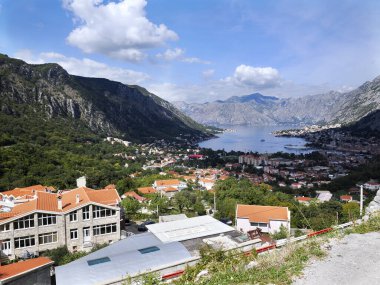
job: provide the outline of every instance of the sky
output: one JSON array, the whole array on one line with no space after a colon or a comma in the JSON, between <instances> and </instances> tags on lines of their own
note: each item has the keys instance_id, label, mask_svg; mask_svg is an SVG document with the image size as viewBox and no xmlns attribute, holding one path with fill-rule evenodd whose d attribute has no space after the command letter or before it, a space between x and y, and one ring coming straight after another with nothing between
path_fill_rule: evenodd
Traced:
<instances>
[{"instance_id":1,"label":"sky","mask_svg":"<svg viewBox=\"0 0 380 285\"><path fill-rule=\"evenodd\" d=\"M257 92L267 95L282 97L295 97L323 93L332 90L343 92L351 90L380 74L380 0L351 1L347 0L129 0L0 0L0 52L34 64L57 62L71 74L93 77L102 77L128 84L137 84L146 88L151 92L169 101L203 102L250 94Z\"/></svg>"}]
</instances>

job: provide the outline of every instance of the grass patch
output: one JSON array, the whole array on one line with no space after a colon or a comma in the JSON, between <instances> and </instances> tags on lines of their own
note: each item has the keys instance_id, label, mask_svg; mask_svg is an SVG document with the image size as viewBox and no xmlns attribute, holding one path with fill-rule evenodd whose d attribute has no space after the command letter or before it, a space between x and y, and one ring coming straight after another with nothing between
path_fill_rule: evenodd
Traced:
<instances>
[{"instance_id":1,"label":"grass patch","mask_svg":"<svg viewBox=\"0 0 380 285\"><path fill-rule=\"evenodd\" d=\"M245 257L235 252L226 253L219 251L215 251L209 248L203 252L201 261L196 265L187 269L182 277L174 282L174 284L181 285L201 284L208 285L237 284L290 284L294 276L300 275L306 263L312 258L322 258L326 254L321 247L321 240L317 239L313 239L299 244L291 244L280 250L258 256ZM198 279L197 276L199 272L207 270L209 274ZM246 268L250 262L255 262L256 266L252 268Z\"/></svg>"},{"instance_id":2,"label":"grass patch","mask_svg":"<svg viewBox=\"0 0 380 285\"><path fill-rule=\"evenodd\" d=\"M348 234L355 233L360 234L364 234L366 233L380 231L380 214L375 214L377 215L372 215L368 220L368 221L362 223L354 226L346 230L345 233Z\"/></svg>"}]
</instances>

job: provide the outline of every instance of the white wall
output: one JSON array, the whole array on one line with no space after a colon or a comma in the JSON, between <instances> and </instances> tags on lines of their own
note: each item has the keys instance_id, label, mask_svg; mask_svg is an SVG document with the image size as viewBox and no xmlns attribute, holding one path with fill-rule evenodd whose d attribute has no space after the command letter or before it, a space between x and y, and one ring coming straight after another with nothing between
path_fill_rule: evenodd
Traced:
<instances>
[{"instance_id":1,"label":"white wall","mask_svg":"<svg viewBox=\"0 0 380 285\"><path fill-rule=\"evenodd\" d=\"M270 222L270 226L269 233L273 234L274 233L279 231L282 224L286 229L287 227L289 233L290 229L290 222L286 221L272 220Z\"/></svg>"},{"instance_id":2,"label":"white wall","mask_svg":"<svg viewBox=\"0 0 380 285\"><path fill-rule=\"evenodd\" d=\"M246 233L251 230L255 230L257 227L255 226L251 226L250 222L248 218L238 218L236 224L236 228L238 231L242 231L242 232ZM259 227L262 231L262 232L267 233L269 229L267 228L269 227Z\"/></svg>"},{"instance_id":3,"label":"white wall","mask_svg":"<svg viewBox=\"0 0 380 285\"><path fill-rule=\"evenodd\" d=\"M272 234L280 230L281 225L285 226L286 227L290 233L290 221L271 220L269 224L269 227L259 227L264 233L268 233ZM236 229L239 231L246 233L251 230L253 230L257 228L256 226L251 226L250 222L248 218L238 218L236 224Z\"/></svg>"}]
</instances>

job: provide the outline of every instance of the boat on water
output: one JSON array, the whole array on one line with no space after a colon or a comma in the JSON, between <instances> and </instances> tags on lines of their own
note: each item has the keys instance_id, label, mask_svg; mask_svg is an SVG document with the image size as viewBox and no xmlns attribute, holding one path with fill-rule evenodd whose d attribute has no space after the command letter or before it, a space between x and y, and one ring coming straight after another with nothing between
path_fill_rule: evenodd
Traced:
<instances>
[{"instance_id":1,"label":"boat on water","mask_svg":"<svg viewBox=\"0 0 380 285\"><path fill-rule=\"evenodd\" d=\"M288 144L283 147L286 149L301 150L308 150L311 148L304 145L294 145Z\"/></svg>"},{"instance_id":2,"label":"boat on water","mask_svg":"<svg viewBox=\"0 0 380 285\"><path fill-rule=\"evenodd\" d=\"M262 139L259 141L264 142L265 142L265 139Z\"/></svg>"}]
</instances>

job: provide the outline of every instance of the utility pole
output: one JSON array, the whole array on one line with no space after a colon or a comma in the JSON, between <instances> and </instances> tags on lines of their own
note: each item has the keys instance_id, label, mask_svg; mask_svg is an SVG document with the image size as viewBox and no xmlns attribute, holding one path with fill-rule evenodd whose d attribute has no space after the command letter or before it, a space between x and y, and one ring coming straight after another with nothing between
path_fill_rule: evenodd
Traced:
<instances>
[{"instance_id":1,"label":"utility pole","mask_svg":"<svg viewBox=\"0 0 380 285\"><path fill-rule=\"evenodd\" d=\"M363 211L363 185L361 185L360 188L360 217L362 217Z\"/></svg>"},{"instance_id":2,"label":"utility pole","mask_svg":"<svg viewBox=\"0 0 380 285\"><path fill-rule=\"evenodd\" d=\"M214 215L216 211L216 193L214 190Z\"/></svg>"}]
</instances>

